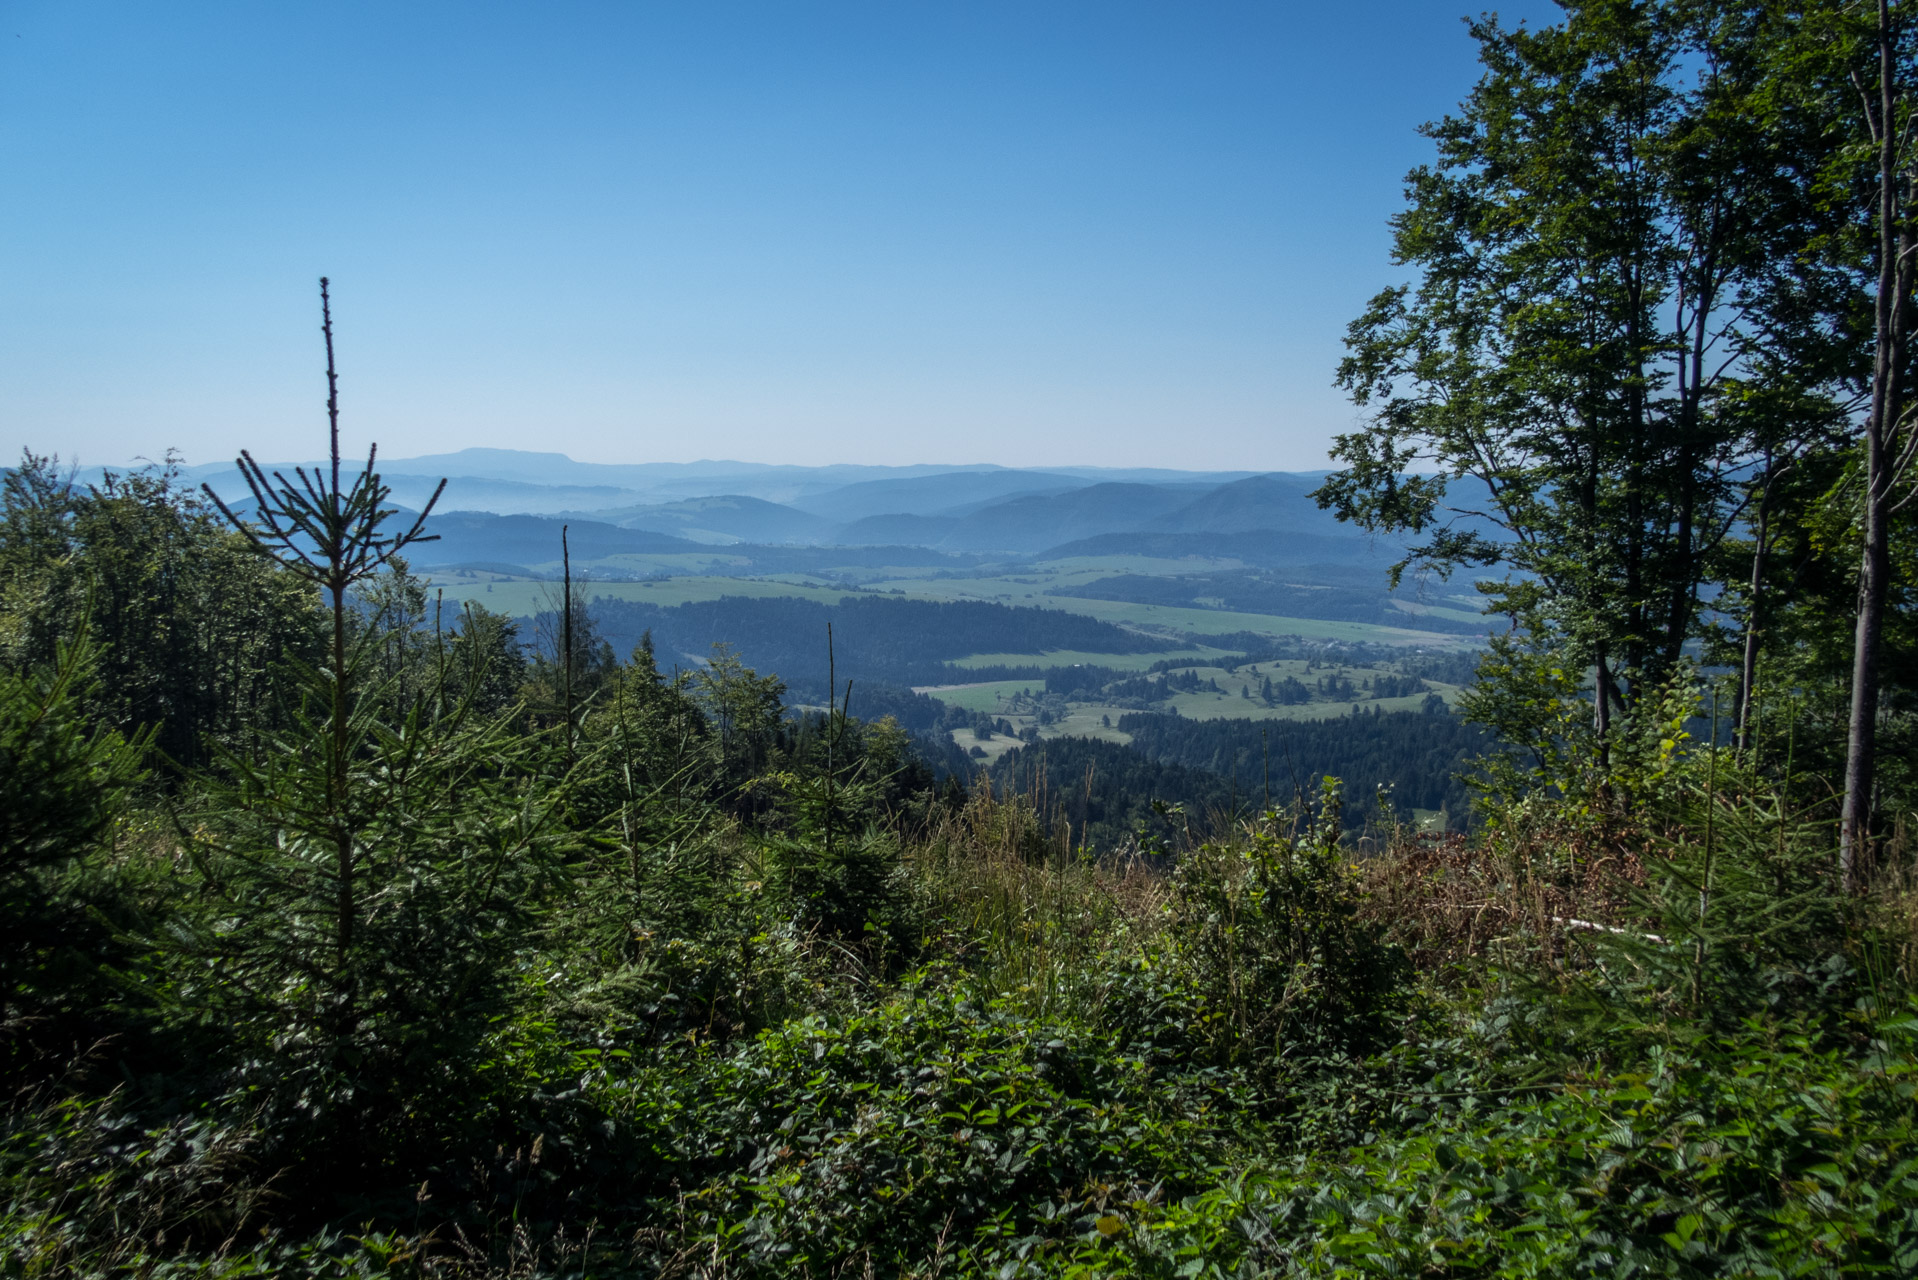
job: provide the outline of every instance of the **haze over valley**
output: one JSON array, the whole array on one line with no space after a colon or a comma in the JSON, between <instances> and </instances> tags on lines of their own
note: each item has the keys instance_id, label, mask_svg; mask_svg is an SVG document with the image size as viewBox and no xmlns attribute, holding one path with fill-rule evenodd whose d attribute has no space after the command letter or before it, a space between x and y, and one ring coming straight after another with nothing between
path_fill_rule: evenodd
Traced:
<instances>
[{"instance_id":1,"label":"haze over valley","mask_svg":"<svg viewBox=\"0 0 1918 1280\"><path fill-rule=\"evenodd\" d=\"M832 676L854 682L853 713L902 725L942 777L996 771L1013 788L1032 785L1033 770L1080 774L1100 808L1088 835L1120 841L1156 797L1228 813L1270 792L1272 734L1279 733L1281 791L1294 795L1334 772L1363 790L1395 786L1422 822L1462 824L1469 807L1456 774L1478 735L1450 714L1486 629L1475 595L1460 585L1411 580L1391 591L1386 570L1403 549L1338 521L1311 497L1321 474L1064 467L580 463L560 454L479 448L379 463L402 514L418 511L446 483L406 564L434 602L431 625L457 629L465 605L512 618L530 652L549 645L567 572L596 637L614 658L650 644L663 668L699 672L723 652L778 678L793 709L823 706ZM231 465L184 466L180 482L204 484L244 514L251 494ZM1380 755L1381 742L1410 734L1424 745Z\"/></svg>"}]
</instances>

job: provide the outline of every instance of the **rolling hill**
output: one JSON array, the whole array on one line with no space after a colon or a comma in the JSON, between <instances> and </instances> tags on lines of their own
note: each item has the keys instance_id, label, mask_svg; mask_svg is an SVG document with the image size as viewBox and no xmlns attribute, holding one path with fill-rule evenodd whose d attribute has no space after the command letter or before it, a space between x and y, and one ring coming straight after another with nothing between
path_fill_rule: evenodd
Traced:
<instances>
[{"instance_id":1,"label":"rolling hill","mask_svg":"<svg viewBox=\"0 0 1918 1280\"><path fill-rule=\"evenodd\" d=\"M940 549L1034 554L1059 543L1110 532L1124 532L1142 529L1155 519L1186 507L1200 495L1183 486L1124 483L1103 483L1058 494L1023 496L985 507L959 519L958 525L937 545Z\"/></svg>"},{"instance_id":2,"label":"rolling hill","mask_svg":"<svg viewBox=\"0 0 1918 1280\"><path fill-rule=\"evenodd\" d=\"M1062 473L995 468L986 470L947 472L942 474L860 482L797 500L792 504L805 511L840 522L854 522L874 517L901 514L958 516L1013 497L1049 493L1089 487L1095 482Z\"/></svg>"},{"instance_id":3,"label":"rolling hill","mask_svg":"<svg viewBox=\"0 0 1918 1280\"><path fill-rule=\"evenodd\" d=\"M1262 474L1212 489L1188 504L1149 522L1150 531L1176 533L1231 534L1265 531L1307 532L1350 537L1354 531L1338 522L1330 512L1320 509L1308 493L1320 483L1317 478Z\"/></svg>"},{"instance_id":4,"label":"rolling hill","mask_svg":"<svg viewBox=\"0 0 1918 1280\"><path fill-rule=\"evenodd\" d=\"M821 541L832 526L829 522L794 507L744 495L727 494L583 514L630 529L645 529L668 533L700 543L812 543Z\"/></svg>"},{"instance_id":5,"label":"rolling hill","mask_svg":"<svg viewBox=\"0 0 1918 1280\"><path fill-rule=\"evenodd\" d=\"M421 567L481 563L527 566L557 563L561 557L560 538L563 523L573 558L582 563L609 556L699 551L694 542L653 531L628 529L597 521L560 521L532 515L499 515L483 512L456 511L430 517L426 529L438 540L413 545L406 553L411 564Z\"/></svg>"}]
</instances>

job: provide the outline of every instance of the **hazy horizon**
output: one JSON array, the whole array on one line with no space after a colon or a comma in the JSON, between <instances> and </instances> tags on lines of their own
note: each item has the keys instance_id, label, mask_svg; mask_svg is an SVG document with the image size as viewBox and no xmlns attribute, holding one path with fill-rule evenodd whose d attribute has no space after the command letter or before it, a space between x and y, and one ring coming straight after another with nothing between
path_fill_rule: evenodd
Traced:
<instances>
[{"instance_id":1,"label":"hazy horizon","mask_svg":"<svg viewBox=\"0 0 1918 1280\"><path fill-rule=\"evenodd\" d=\"M724 475L727 470L869 470L943 472L1003 470L1075 473L1133 473L1162 472L1169 475L1195 475L1322 474L1328 467L1289 468L1222 468L1131 466L1095 463L1028 464L993 461L951 461L925 460L896 463L872 463L849 458L828 458L810 463L764 462L741 458L711 457L676 460L629 458L581 458L565 450L525 450L483 445L412 455L396 455L381 445L377 463L380 470L400 463L449 461L467 455L507 455L518 458L552 460L579 467L604 468L711 470ZM135 469L163 464L164 457L143 456L105 462L72 455L34 449L55 457L63 469L69 466L85 471L100 469ZM269 455L257 449L248 450L266 467L314 464L322 459L312 452ZM188 474L232 466L236 458L204 459L178 454L174 461ZM343 464L356 468L364 462L365 449L343 451ZM0 462L0 468L14 465L11 459Z\"/></svg>"}]
</instances>

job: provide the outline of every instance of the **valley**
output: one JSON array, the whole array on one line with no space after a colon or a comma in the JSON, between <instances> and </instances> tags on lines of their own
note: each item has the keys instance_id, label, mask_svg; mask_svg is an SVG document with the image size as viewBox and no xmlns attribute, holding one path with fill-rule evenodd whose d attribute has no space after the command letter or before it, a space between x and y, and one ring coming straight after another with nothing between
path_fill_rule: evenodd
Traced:
<instances>
[{"instance_id":1,"label":"valley","mask_svg":"<svg viewBox=\"0 0 1918 1280\"><path fill-rule=\"evenodd\" d=\"M725 599L794 599L827 604L873 596L924 602L975 602L1070 613L1156 639L1155 661L1209 649L1224 653L1285 637L1332 643L1456 649L1484 632L1469 585L1409 584L1397 592L1386 590L1386 568L1401 552L1335 521L1310 498L1314 476L984 468L746 467L607 467L550 456L473 449L458 454L392 463L397 501L423 503L430 490L404 481L431 462L452 476L410 563L451 604L471 602L510 616L530 617L554 606L564 529L574 581L589 600L670 608ZM202 480L237 501L231 473L198 467ZM1041 653L1024 652L1019 664L1040 665ZM949 660L990 662L988 652ZM705 645L681 660L700 662Z\"/></svg>"},{"instance_id":2,"label":"valley","mask_svg":"<svg viewBox=\"0 0 1918 1280\"><path fill-rule=\"evenodd\" d=\"M833 692L860 720L895 720L937 776L991 780L1010 794L1066 781L1083 793L1082 838L1108 848L1140 838L1157 799L1221 825L1273 794L1310 794L1316 778L1336 772L1363 798L1381 789L1404 792L1406 812L1428 828L1461 826L1470 805L1458 776L1479 737L1451 711L1471 673L1485 627L1469 584L1409 583L1388 591L1387 568L1402 551L1338 523L1310 498L1317 476L960 468L601 468L553 456L471 451L433 460L453 476L408 564L449 628L469 606L512 620L532 653L552 648L566 571L608 662L649 641L662 672L695 678L723 647L750 670L775 675L793 715L821 714ZM1353 822L1370 820L1370 803L1354 806ZM568 507L583 495L604 506Z\"/></svg>"}]
</instances>

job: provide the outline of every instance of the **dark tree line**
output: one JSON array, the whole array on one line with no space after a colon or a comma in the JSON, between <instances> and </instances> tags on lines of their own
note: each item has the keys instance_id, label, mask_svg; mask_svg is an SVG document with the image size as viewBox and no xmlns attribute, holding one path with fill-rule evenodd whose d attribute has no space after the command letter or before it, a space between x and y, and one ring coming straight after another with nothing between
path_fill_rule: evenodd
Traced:
<instances>
[{"instance_id":1,"label":"dark tree line","mask_svg":"<svg viewBox=\"0 0 1918 1280\"><path fill-rule=\"evenodd\" d=\"M0 662L17 671L54 663L62 646L90 636L95 653L94 713L129 735L151 727L151 748L181 768L205 764L216 749L251 750L266 728L283 720L275 678L278 665L291 657L314 661L320 654L321 621L314 600L298 583L271 571L207 501L181 485L172 462L142 471L108 475L100 486L76 487L51 458L29 454L0 483ZM162 783L176 775L164 769L154 779Z\"/></svg>"},{"instance_id":2,"label":"dark tree line","mask_svg":"<svg viewBox=\"0 0 1918 1280\"><path fill-rule=\"evenodd\" d=\"M788 597L766 599L735 597L668 607L603 598L593 602L592 616L615 647L628 649L648 632L664 662L669 654L689 664L702 658L716 641L730 644L755 667L779 671L793 686L825 688L827 676L826 626L833 626L838 672L855 680L908 686L990 678L994 675L947 666L953 660L981 653L1040 653L1057 650L1115 653L1148 652L1164 643L1075 613L980 602L930 602L874 596L846 598L834 605Z\"/></svg>"},{"instance_id":3,"label":"dark tree line","mask_svg":"<svg viewBox=\"0 0 1918 1280\"><path fill-rule=\"evenodd\" d=\"M1250 812L1255 799L1237 792L1226 778L1207 769L1159 760L1119 743L1063 736L1010 750L994 761L988 772L997 793L1030 802L1042 815L1071 824L1073 845L1098 853L1132 845L1150 848L1182 843L1187 834L1209 834L1233 818ZM1168 816L1162 807L1177 805L1183 812Z\"/></svg>"},{"instance_id":4,"label":"dark tree line","mask_svg":"<svg viewBox=\"0 0 1918 1280\"><path fill-rule=\"evenodd\" d=\"M1154 761L1205 771L1226 781L1235 795L1253 806L1285 805L1317 795L1321 780L1330 775L1344 780L1349 820L1362 823L1372 816L1372 799L1380 786L1390 787L1395 806L1445 811L1455 826L1463 826L1471 810L1471 794L1461 777L1487 743L1483 731L1438 706L1424 712L1369 712L1314 721L1191 720L1157 713L1132 713L1119 718L1118 727L1132 736L1131 748Z\"/></svg>"}]
</instances>

